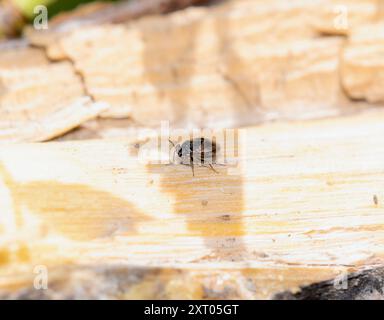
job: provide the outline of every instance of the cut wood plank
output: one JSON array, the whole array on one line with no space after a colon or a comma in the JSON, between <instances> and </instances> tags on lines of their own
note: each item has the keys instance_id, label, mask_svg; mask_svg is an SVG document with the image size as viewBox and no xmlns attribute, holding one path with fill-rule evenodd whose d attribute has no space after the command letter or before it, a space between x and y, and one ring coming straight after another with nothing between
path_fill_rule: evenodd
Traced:
<instances>
[{"instance_id":1,"label":"cut wood plank","mask_svg":"<svg viewBox=\"0 0 384 320\"><path fill-rule=\"evenodd\" d=\"M12 142L17 141L44 141L60 135L76 127L80 124L95 117L106 108L105 104L92 102L91 98L87 96L80 78L75 72L70 62L50 63L42 50L31 48L22 41L0 43L0 141Z\"/></svg>"},{"instance_id":2,"label":"cut wood plank","mask_svg":"<svg viewBox=\"0 0 384 320\"><path fill-rule=\"evenodd\" d=\"M137 158L138 149L152 151L146 154L154 161L156 133L129 137L124 140L98 140L92 141L10 145L0 149L1 178L0 197L2 204L1 227L1 289L3 295L11 295L32 287L33 269L36 265L45 265L65 288L66 272L59 272L67 266L81 271L84 267L88 275L99 272L101 264L113 269L117 264L124 268L160 268L168 276L151 278L124 287L125 296L113 289L107 294L116 298L160 297L154 284L164 283L169 299L186 297L180 288L187 279L197 279L191 287L193 297L214 297L216 283L232 283L239 291L229 297L270 298L280 291L296 290L301 286L333 278L342 272L358 271L368 267L383 265L384 251L384 177L383 173L384 147L380 141L384 133L383 110L342 119L272 124L238 130L239 143L235 149L239 155L239 166L216 165L217 174L206 168L196 168L194 178L189 167L179 165L145 164ZM227 154L233 154L230 146L220 145ZM245 275L240 284L235 281L240 274ZM249 280L250 286L240 287ZM178 133L171 137L176 142Z\"/></svg>"}]
</instances>

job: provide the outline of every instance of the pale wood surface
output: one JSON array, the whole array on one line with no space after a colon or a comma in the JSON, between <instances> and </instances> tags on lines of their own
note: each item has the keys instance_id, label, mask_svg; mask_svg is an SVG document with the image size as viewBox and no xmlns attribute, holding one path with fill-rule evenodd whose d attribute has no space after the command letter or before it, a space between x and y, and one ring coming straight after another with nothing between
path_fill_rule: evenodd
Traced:
<instances>
[{"instance_id":1,"label":"pale wood surface","mask_svg":"<svg viewBox=\"0 0 384 320\"><path fill-rule=\"evenodd\" d=\"M258 291L249 290L237 296L267 298L283 290L294 290L302 285L333 278L341 272L353 271L382 264L384 243L383 174L384 149L381 142L384 132L383 111L376 111L342 119L273 124L238 130L240 162L237 170L231 167L217 166L218 175L206 168L198 168L194 178L189 167L177 165L150 165L140 163L137 159L138 146L152 150L153 138L148 139L132 136L124 140L116 140L10 145L0 149L1 177L0 199L2 203L1 248L1 287L3 292L14 292L10 288L30 287L28 271L38 264L43 264L54 270L64 266L85 267L90 272L98 266L118 264L127 268L138 267L158 267L172 270L166 277L154 278L146 284L149 291L141 291L147 297L158 297L151 284L164 280L167 285L176 277L178 267L184 270L186 279L199 278L192 269L202 276L211 270L222 271L221 277L228 273L227 281L235 281L236 275L249 272L251 281ZM177 288L168 295L174 298L185 296ZM195 284L209 288L209 282L201 280ZM67 277L64 271L60 279Z\"/></svg>"}]
</instances>

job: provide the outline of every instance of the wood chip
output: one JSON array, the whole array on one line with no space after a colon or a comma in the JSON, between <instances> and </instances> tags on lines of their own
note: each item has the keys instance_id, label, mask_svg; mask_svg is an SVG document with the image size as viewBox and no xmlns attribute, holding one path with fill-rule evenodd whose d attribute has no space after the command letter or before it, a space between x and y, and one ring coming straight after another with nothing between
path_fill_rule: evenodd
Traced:
<instances>
[{"instance_id":1,"label":"wood chip","mask_svg":"<svg viewBox=\"0 0 384 320\"><path fill-rule=\"evenodd\" d=\"M0 142L41 141L51 139L68 131L88 120L95 117L107 107L103 104L92 102L91 98L86 95L80 78L76 75L72 66L69 62L52 63L48 61L43 51L29 47L23 43L17 42L5 42L0 52Z\"/></svg>"}]
</instances>

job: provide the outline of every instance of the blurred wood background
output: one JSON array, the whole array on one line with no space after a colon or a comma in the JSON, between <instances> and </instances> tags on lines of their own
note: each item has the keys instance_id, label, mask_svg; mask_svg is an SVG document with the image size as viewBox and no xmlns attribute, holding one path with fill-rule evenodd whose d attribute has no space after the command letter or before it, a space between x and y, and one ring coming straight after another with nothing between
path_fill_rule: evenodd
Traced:
<instances>
[{"instance_id":1,"label":"blurred wood background","mask_svg":"<svg viewBox=\"0 0 384 320\"><path fill-rule=\"evenodd\" d=\"M317 297L308 293L308 286L324 283L334 289L333 282L341 276L382 278L384 230L383 193L383 149L381 138L384 131L384 3L379 0L303 0L147 1L91 4L54 18L48 30L25 29L21 39L0 42L0 193L2 212L0 222L0 296L6 298L159 298L255 299ZM138 150L157 141L157 130L165 119L176 129L211 128L234 128L243 142L233 150L239 155L239 169L234 175L227 166L218 166L218 174L199 167L194 178L187 166L145 165L137 161ZM369 285L360 290L332 293L334 298L383 298L384 292ZM34 267L45 265L49 271L50 290L34 290Z\"/></svg>"}]
</instances>

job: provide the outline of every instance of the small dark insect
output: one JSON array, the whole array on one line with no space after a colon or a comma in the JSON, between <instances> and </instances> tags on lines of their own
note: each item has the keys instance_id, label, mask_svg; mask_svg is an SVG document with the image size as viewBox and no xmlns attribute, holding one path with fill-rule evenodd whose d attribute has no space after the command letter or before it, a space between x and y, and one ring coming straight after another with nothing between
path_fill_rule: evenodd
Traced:
<instances>
[{"instance_id":1,"label":"small dark insect","mask_svg":"<svg viewBox=\"0 0 384 320\"><path fill-rule=\"evenodd\" d=\"M374 195L373 197L373 201L376 206L378 205L378 199L377 195Z\"/></svg>"},{"instance_id":2,"label":"small dark insect","mask_svg":"<svg viewBox=\"0 0 384 320\"><path fill-rule=\"evenodd\" d=\"M169 141L172 145L174 147L173 162L191 166L193 175L194 177L194 165L205 166L210 167L214 172L219 173L212 167L215 163L218 150L218 145L214 142L206 138L201 137L186 141L181 144L175 145L170 139ZM175 155L177 158L177 162L175 160Z\"/></svg>"}]
</instances>

